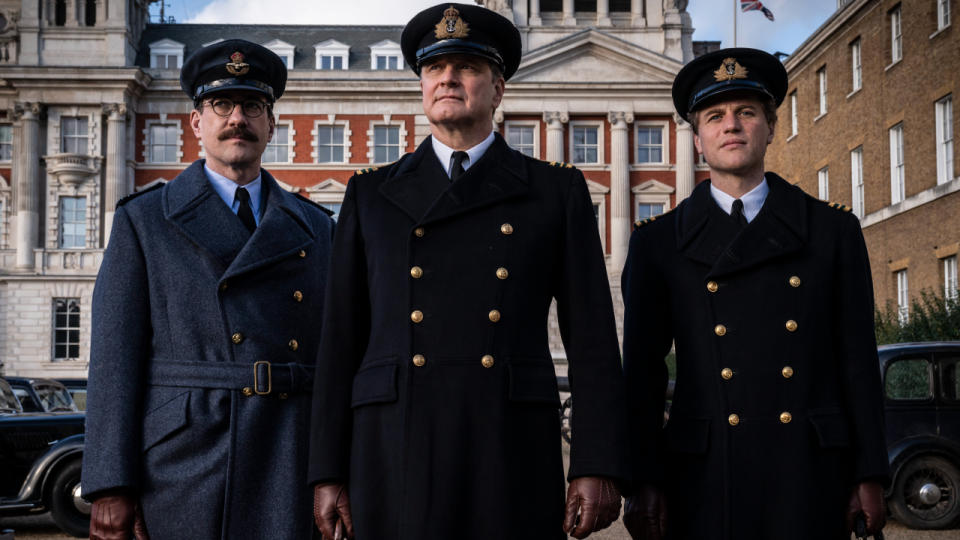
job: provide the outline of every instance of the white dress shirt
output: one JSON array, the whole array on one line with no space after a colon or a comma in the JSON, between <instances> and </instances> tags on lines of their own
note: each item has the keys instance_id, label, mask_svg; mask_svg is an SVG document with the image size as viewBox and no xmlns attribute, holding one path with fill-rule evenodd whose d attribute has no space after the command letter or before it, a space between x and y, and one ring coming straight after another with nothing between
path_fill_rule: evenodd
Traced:
<instances>
[{"instance_id":1,"label":"white dress shirt","mask_svg":"<svg viewBox=\"0 0 960 540\"><path fill-rule=\"evenodd\" d=\"M455 150L439 141L436 137L431 136L432 144L435 154L449 177L451 175L452 163L452 155ZM462 163L465 172L474 163L479 160L494 141L494 132L492 132L482 142L471 148L466 150L468 156Z\"/></svg>"},{"instance_id":2,"label":"white dress shirt","mask_svg":"<svg viewBox=\"0 0 960 540\"><path fill-rule=\"evenodd\" d=\"M237 214L239 209L239 200L236 199L236 190L240 187L244 187L247 191L249 195L251 208L256 224L259 225L260 221L261 181L261 175L259 175L251 182L245 185L240 186L228 178L213 171L205 164L204 169L209 180L217 193L234 214Z\"/></svg>"},{"instance_id":3,"label":"white dress shirt","mask_svg":"<svg viewBox=\"0 0 960 540\"><path fill-rule=\"evenodd\" d=\"M765 177L760 184L749 192L740 197L743 204L743 212L747 222L751 222L757 215L761 209L769 192L769 187ZM711 194L716 203L728 214L732 214L732 206L735 198L717 188L711 183L710 188Z\"/></svg>"}]
</instances>

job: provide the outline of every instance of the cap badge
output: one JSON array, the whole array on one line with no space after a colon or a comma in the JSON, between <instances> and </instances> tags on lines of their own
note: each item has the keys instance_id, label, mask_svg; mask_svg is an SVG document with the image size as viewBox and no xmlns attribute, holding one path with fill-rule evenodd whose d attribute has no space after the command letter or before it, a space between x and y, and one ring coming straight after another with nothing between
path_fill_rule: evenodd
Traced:
<instances>
[{"instance_id":1,"label":"cap badge","mask_svg":"<svg viewBox=\"0 0 960 540\"><path fill-rule=\"evenodd\" d=\"M237 51L230 56L230 62L226 63L226 70L232 75L237 76L241 76L245 74L249 71L250 67L248 63L244 62L245 58L241 52Z\"/></svg>"},{"instance_id":2,"label":"cap badge","mask_svg":"<svg viewBox=\"0 0 960 540\"><path fill-rule=\"evenodd\" d=\"M714 75L716 81L724 81L738 79L743 79L747 78L748 70L737 62L735 58L727 58L723 60L721 67L714 71Z\"/></svg>"},{"instance_id":3,"label":"cap badge","mask_svg":"<svg viewBox=\"0 0 960 540\"><path fill-rule=\"evenodd\" d=\"M458 10L451 6L443 12L443 18L435 25L435 37L440 40L454 38L464 38L468 36L469 32L469 25L461 18Z\"/></svg>"}]
</instances>

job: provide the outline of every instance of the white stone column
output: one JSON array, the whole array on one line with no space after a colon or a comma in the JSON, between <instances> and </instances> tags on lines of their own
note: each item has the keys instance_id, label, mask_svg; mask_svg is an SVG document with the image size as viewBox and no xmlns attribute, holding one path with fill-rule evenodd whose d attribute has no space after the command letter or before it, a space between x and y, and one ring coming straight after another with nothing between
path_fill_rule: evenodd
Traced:
<instances>
[{"instance_id":1,"label":"white stone column","mask_svg":"<svg viewBox=\"0 0 960 540\"><path fill-rule=\"evenodd\" d=\"M105 248L109 240L117 201L128 194L129 185L126 179L126 146L125 141L127 108L124 103L104 105L104 112L108 115L106 135L106 163L104 193L104 228L103 245Z\"/></svg>"},{"instance_id":2,"label":"white stone column","mask_svg":"<svg viewBox=\"0 0 960 540\"><path fill-rule=\"evenodd\" d=\"M562 0L562 25L567 26L575 26L576 24L574 0Z\"/></svg>"},{"instance_id":3,"label":"white stone column","mask_svg":"<svg viewBox=\"0 0 960 540\"><path fill-rule=\"evenodd\" d=\"M609 0L597 0L597 13L596 26L611 26L612 24L610 17L609 10Z\"/></svg>"},{"instance_id":4,"label":"white stone column","mask_svg":"<svg viewBox=\"0 0 960 540\"><path fill-rule=\"evenodd\" d=\"M538 26L542 25L542 19L540 13L540 4L539 0L530 0L529 3L530 8L530 12L528 22L528 26Z\"/></svg>"},{"instance_id":5,"label":"white stone column","mask_svg":"<svg viewBox=\"0 0 960 540\"><path fill-rule=\"evenodd\" d=\"M18 160L18 169L16 183L17 214L16 219L17 234L16 243L16 270L26 272L32 271L35 265L34 250L38 244L41 185L40 170L40 138L39 121L43 106L38 103L18 103L16 109L20 116L21 134L20 140L22 145L15 153Z\"/></svg>"},{"instance_id":6,"label":"white stone column","mask_svg":"<svg viewBox=\"0 0 960 540\"><path fill-rule=\"evenodd\" d=\"M675 193L677 205L690 195L695 187L695 168L693 134L692 126L678 115L674 113L674 120L676 124L676 189Z\"/></svg>"},{"instance_id":7,"label":"white stone column","mask_svg":"<svg viewBox=\"0 0 960 540\"><path fill-rule=\"evenodd\" d=\"M610 267L616 272L620 272L625 262L629 245L629 238L631 230L631 213L629 177L630 153L628 138L629 125L633 122L634 118L632 112L610 112L607 117L611 125L610 190L610 199L611 233L610 244L611 250Z\"/></svg>"},{"instance_id":8,"label":"white stone column","mask_svg":"<svg viewBox=\"0 0 960 540\"><path fill-rule=\"evenodd\" d=\"M547 127L546 132L546 161L564 161L564 138L563 140L564 125L569 119L567 112L544 112L543 119Z\"/></svg>"},{"instance_id":9,"label":"white stone column","mask_svg":"<svg viewBox=\"0 0 960 540\"><path fill-rule=\"evenodd\" d=\"M72 27L79 26L79 21L77 15L78 14L79 0L65 0L66 8L66 21L65 26Z\"/></svg>"},{"instance_id":10,"label":"white stone column","mask_svg":"<svg viewBox=\"0 0 960 540\"><path fill-rule=\"evenodd\" d=\"M644 0L631 0L631 7L630 11L631 15L631 25L636 26L641 25L641 23L645 23L643 13L643 4Z\"/></svg>"}]
</instances>

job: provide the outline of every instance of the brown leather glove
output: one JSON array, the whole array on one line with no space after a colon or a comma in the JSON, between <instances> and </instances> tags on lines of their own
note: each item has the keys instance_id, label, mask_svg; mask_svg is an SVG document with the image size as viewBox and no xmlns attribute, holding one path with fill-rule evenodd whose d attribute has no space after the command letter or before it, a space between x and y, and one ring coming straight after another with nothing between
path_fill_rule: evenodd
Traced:
<instances>
[{"instance_id":1,"label":"brown leather glove","mask_svg":"<svg viewBox=\"0 0 960 540\"><path fill-rule=\"evenodd\" d=\"M141 508L134 498L125 494L106 494L93 501L91 509L90 540L128 540L131 536L137 540L149 540Z\"/></svg>"},{"instance_id":2,"label":"brown leather glove","mask_svg":"<svg viewBox=\"0 0 960 540\"><path fill-rule=\"evenodd\" d=\"M623 518L624 525L633 540L661 540L666 536L667 508L665 496L661 490L651 485L642 485L637 493L626 499Z\"/></svg>"},{"instance_id":3,"label":"brown leather glove","mask_svg":"<svg viewBox=\"0 0 960 540\"><path fill-rule=\"evenodd\" d=\"M853 530L856 516L862 512L865 518L866 531L868 535L874 535L882 530L885 524L886 514L886 508L883 488L877 481L861 482L853 489L848 506L846 518L846 528L848 536Z\"/></svg>"},{"instance_id":4,"label":"brown leather glove","mask_svg":"<svg viewBox=\"0 0 960 540\"><path fill-rule=\"evenodd\" d=\"M618 519L620 513L621 499L619 491L612 480L599 477L582 477L572 480L567 491L566 506L566 513L563 525L563 530L578 539L586 538L590 533L604 529Z\"/></svg>"},{"instance_id":5,"label":"brown leather glove","mask_svg":"<svg viewBox=\"0 0 960 540\"><path fill-rule=\"evenodd\" d=\"M339 483L324 483L315 485L314 496L314 505L313 512L316 525L326 540L340 540L344 538L353 539L354 535L350 506L346 485Z\"/></svg>"}]
</instances>

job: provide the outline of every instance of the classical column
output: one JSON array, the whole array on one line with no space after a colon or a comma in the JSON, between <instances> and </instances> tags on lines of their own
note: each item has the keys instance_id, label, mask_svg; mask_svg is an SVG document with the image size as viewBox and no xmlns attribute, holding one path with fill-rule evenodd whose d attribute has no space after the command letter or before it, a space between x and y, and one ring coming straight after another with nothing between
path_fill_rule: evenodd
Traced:
<instances>
[{"instance_id":1,"label":"classical column","mask_svg":"<svg viewBox=\"0 0 960 540\"><path fill-rule=\"evenodd\" d=\"M66 8L66 22L65 26L72 27L79 26L79 21L77 17L79 0L65 0Z\"/></svg>"},{"instance_id":2,"label":"classical column","mask_svg":"<svg viewBox=\"0 0 960 540\"><path fill-rule=\"evenodd\" d=\"M609 13L609 0L597 0L597 13L596 26L611 26L612 24Z\"/></svg>"},{"instance_id":3,"label":"classical column","mask_svg":"<svg viewBox=\"0 0 960 540\"><path fill-rule=\"evenodd\" d=\"M41 185L40 170L40 138L39 121L43 106L38 103L18 103L15 110L20 115L21 135L20 140L22 145L15 153L18 160L18 171L16 181L17 216L16 259L16 270L21 271L30 271L34 269L34 251L38 243Z\"/></svg>"},{"instance_id":4,"label":"classical column","mask_svg":"<svg viewBox=\"0 0 960 540\"><path fill-rule=\"evenodd\" d=\"M108 115L106 135L106 163L104 193L105 198L103 246L106 247L109 240L117 201L128 194L129 186L126 175L126 147L125 143L127 106L121 103L103 105L104 112Z\"/></svg>"},{"instance_id":5,"label":"classical column","mask_svg":"<svg viewBox=\"0 0 960 540\"><path fill-rule=\"evenodd\" d=\"M567 26L575 26L576 24L574 0L562 0L562 25Z\"/></svg>"},{"instance_id":6,"label":"classical column","mask_svg":"<svg viewBox=\"0 0 960 540\"><path fill-rule=\"evenodd\" d=\"M692 193L695 185L695 168L693 134L692 126L681 117L675 114L674 119L676 126L676 190L675 192L677 205Z\"/></svg>"},{"instance_id":7,"label":"classical column","mask_svg":"<svg viewBox=\"0 0 960 540\"><path fill-rule=\"evenodd\" d=\"M540 13L540 4L539 0L529 0L530 14L529 12L528 26L538 26L542 25L542 21Z\"/></svg>"},{"instance_id":8,"label":"classical column","mask_svg":"<svg viewBox=\"0 0 960 540\"><path fill-rule=\"evenodd\" d=\"M631 25L637 26L642 22L644 22L643 8L643 4L644 0L631 0L631 6L630 10L631 16Z\"/></svg>"},{"instance_id":9,"label":"classical column","mask_svg":"<svg viewBox=\"0 0 960 540\"><path fill-rule=\"evenodd\" d=\"M610 266L616 273L622 270L627 254L631 229L631 213L629 177L630 154L628 140L628 129L634 118L632 112L610 112L607 117L611 125L610 191L610 229L611 233L610 242L611 251Z\"/></svg>"},{"instance_id":10,"label":"classical column","mask_svg":"<svg viewBox=\"0 0 960 540\"><path fill-rule=\"evenodd\" d=\"M547 126L546 157L546 161L564 161L564 142L563 137L564 125L569 119L567 112L544 112L543 119Z\"/></svg>"}]
</instances>

